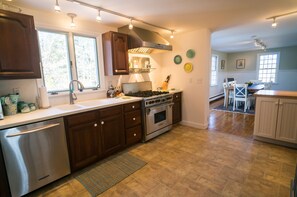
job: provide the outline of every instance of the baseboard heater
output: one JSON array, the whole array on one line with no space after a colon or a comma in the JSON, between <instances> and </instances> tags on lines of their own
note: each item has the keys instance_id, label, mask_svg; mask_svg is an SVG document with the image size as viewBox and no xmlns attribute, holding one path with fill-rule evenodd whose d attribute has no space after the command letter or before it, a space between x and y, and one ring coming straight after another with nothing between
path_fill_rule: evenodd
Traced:
<instances>
[{"instance_id":1,"label":"baseboard heater","mask_svg":"<svg viewBox=\"0 0 297 197\"><path fill-rule=\"evenodd\" d=\"M223 93L216 95L209 98L209 102L219 99L223 97L224 97L224 93Z\"/></svg>"}]
</instances>

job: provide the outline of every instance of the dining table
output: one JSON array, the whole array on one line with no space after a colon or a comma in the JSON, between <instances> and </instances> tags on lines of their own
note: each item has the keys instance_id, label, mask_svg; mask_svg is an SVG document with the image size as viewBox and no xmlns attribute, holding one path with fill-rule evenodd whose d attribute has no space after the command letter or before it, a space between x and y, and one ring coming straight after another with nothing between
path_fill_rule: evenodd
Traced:
<instances>
[{"instance_id":1,"label":"dining table","mask_svg":"<svg viewBox=\"0 0 297 197\"><path fill-rule=\"evenodd\" d=\"M265 86L263 85L265 84L253 84L247 87L248 92L252 94L260 90L263 90ZM226 95L224 99L225 99L225 106L223 107L227 107L229 102L229 93L230 91L234 91L234 86L228 86L226 89Z\"/></svg>"}]
</instances>

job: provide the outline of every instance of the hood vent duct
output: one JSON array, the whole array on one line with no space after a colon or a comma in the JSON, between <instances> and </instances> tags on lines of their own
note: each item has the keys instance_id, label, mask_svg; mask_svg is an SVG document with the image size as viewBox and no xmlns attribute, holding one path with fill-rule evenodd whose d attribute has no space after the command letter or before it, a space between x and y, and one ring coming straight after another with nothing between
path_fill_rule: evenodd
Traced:
<instances>
[{"instance_id":1,"label":"hood vent duct","mask_svg":"<svg viewBox=\"0 0 297 197\"><path fill-rule=\"evenodd\" d=\"M128 47L130 53L145 53L145 54L149 53L165 51L172 51L172 45L158 33L144 29L140 28L134 26L133 29L129 29L128 25L120 28L118 28L118 32L128 34L129 36L129 43Z\"/></svg>"}]
</instances>

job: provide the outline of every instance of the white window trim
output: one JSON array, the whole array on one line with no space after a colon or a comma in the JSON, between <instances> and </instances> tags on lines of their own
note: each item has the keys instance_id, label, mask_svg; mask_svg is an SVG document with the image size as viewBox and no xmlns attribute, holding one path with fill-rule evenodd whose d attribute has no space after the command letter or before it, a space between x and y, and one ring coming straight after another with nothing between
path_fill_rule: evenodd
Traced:
<instances>
[{"instance_id":1,"label":"white window trim","mask_svg":"<svg viewBox=\"0 0 297 197\"><path fill-rule=\"evenodd\" d=\"M90 88L86 89L82 92L78 91L78 88L76 83L74 83L74 92L80 94L88 94L96 92L106 92L104 73L103 51L101 45L102 47L102 38L101 34L99 35L95 35L90 33L82 32L77 32L62 30L47 28L39 27L41 28L37 28L37 31L44 31L56 33L62 33L67 34L68 40L68 46L69 52L68 50L70 61L72 62L71 69L71 79L77 79L77 75L76 66L73 66L73 64L77 65L76 64L74 53L74 35L79 35L84 36L91 37L96 39L97 51L97 59L98 63L99 79L100 87L97 89L92 89ZM57 97L64 96L69 94L69 90L65 90L67 91L57 91L58 94L51 94L51 92L48 93L50 97ZM45 86L44 82L43 73L42 74L42 78L36 82L38 86ZM42 65L42 62L39 63Z\"/></svg>"},{"instance_id":2,"label":"white window trim","mask_svg":"<svg viewBox=\"0 0 297 197\"><path fill-rule=\"evenodd\" d=\"M279 69L280 56L280 52L278 51L275 52L270 52L258 53L257 56L257 79L259 79L259 70L260 66L259 64L260 56L262 55L266 55L277 54L278 58L277 59L276 71L275 82L271 84L276 84L278 83Z\"/></svg>"},{"instance_id":3,"label":"white window trim","mask_svg":"<svg viewBox=\"0 0 297 197\"><path fill-rule=\"evenodd\" d=\"M219 56L216 54L212 54L211 57L211 68L212 66L212 58L214 55L217 59L216 72L216 83L215 84L211 84L212 78L211 79L212 73L212 69L210 69L210 87L213 87L218 86L218 72L219 60Z\"/></svg>"}]
</instances>

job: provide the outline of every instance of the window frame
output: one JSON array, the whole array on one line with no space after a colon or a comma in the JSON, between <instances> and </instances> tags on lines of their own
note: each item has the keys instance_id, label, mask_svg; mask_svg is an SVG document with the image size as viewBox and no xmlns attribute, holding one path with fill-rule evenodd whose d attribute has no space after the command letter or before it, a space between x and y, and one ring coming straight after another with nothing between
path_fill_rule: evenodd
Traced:
<instances>
[{"instance_id":1,"label":"window frame","mask_svg":"<svg viewBox=\"0 0 297 197\"><path fill-rule=\"evenodd\" d=\"M73 65L72 65L73 63L71 59L71 52L69 38L70 40L69 32L56 30L46 29L42 28L38 28L37 31L37 35L39 31L47 32L50 33L63 34L66 36L67 52L69 64L68 63L69 67L68 69L69 71L69 79L72 80L74 79L73 75L73 71L72 69ZM42 84L45 88L46 87L45 83L44 72L44 68L41 55L41 49L39 43L40 43L39 36L38 37L38 42L40 57L41 70L42 80ZM48 91L48 93L53 94L58 94L60 93L70 91L67 89L63 90Z\"/></svg>"},{"instance_id":2,"label":"window frame","mask_svg":"<svg viewBox=\"0 0 297 197\"><path fill-rule=\"evenodd\" d=\"M277 55L276 66L275 78L275 82L272 82L272 84L277 84L278 82L279 68L280 56L280 52L278 51L273 51L269 52L265 52L259 53L257 55L257 79L260 80L259 78L260 64L260 56L263 55L272 55L276 54ZM271 83L269 82L263 82L266 83Z\"/></svg>"},{"instance_id":3,"label":"window frame","mask_svg":"<svg viewBox=\"0 0 297 197\"><path fill-rule=\"evenodd\" d=\"M75 66L74 67L76 79L78 80L78 73L77 69L75 47L74 36L78 36L82 37L91 38L95 39L95 45L96 43L95 50L97 66L97 69L98 83L95 87L88 87L84 89L90 89L92 90L97 89L97 88L99 84L99 89L101 86L101 81L100 68L99 63L98 46L98 42L97 37L83 34L76 33L72 33L72 37L73 49L73 58Z\"/></svg>"},{"instance_id":4,"label":"window frame","mask_svg":"<svg viewBox=\"0 0 297 197\"><path fill-rule=\"evenodd\" d=\"M219 55L215 54L212 54L211 56L211 60L210 75L210 87L218 86L218 73L219 59ZM215 57L216 57L216 67L215 71L216 73L216 77L215 84L212 84L212 72L213 74L212 67L212 58Z\"/></svg>"},{"instance_id":5,"label":"window frame","mask_svg":"<svg viewBox=\"0 0 297 197\"><path fill-rule=\"evenodd\" d=\"M103 54L102 49L98 46L101 46L102 41L101 37L101 33L96 33L96 34L88 32L89 33L81 32L74 32L66 30L55 29L47 28L39 27L41 28L37 28L37 31L42 31L56 33L63 33L67 35L67 44L68 53L70 64L70 79L73 80L77 79L77 74L76 61L75 54L74 39L74 35L94 38L96 43L96 49L97 69L99 87L90 87L86 88L83 92L78 91L78 88L76 83L74 83L74 92L76 92L79 94L88 94L97 91L103 92L106 91L105 88L104 71L103 58ZM52 96L62 96L68 94L69 90L67 89L68 90L60 91L48 91L48 93ZM42 62L40 59L42 70L41 68L42 79L38 81L37 80L37 84L45 86L43 68ZM38 41L39 43L39 39L38 37Z\"/></svg>"}]
</instances>

